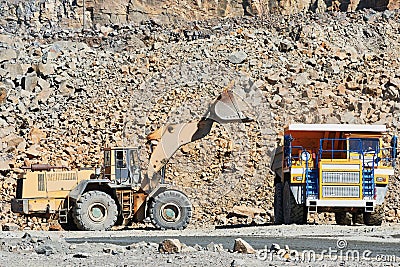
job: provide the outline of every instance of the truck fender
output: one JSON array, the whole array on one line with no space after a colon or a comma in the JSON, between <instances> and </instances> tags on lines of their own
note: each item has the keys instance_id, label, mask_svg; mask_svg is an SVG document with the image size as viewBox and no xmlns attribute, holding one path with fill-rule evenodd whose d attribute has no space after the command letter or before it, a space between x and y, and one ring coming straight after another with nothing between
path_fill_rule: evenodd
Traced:
<instances>
[{"instance_id":1,"label":"truck fender","mask_svg":"<svg viewBox=\"0 0 400 267\"><path fill-rule=\"evenodd\" d=\"M88 180L84 180L80 182L77 186L70 191L69 196L72 200L77 201L79 200L81 196L85 191L89 184L95 184L99 186L104 186L110 188L110 184L109 186L110 181L106 179L92 179Z\"/></svg>"}]
</instances>

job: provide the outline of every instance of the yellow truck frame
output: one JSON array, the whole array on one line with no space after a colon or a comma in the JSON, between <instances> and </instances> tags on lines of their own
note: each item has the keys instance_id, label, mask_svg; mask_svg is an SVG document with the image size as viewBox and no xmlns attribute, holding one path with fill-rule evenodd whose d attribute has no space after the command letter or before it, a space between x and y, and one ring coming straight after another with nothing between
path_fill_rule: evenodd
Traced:
<instances>
[{"instance_id":1,"label":"yellow truck frame","mask_svg":"<svg viewBox=\"0 0 400 267\"><path fill-rule=\"evenodd\" d=\"M380 225L384 217L384 201L388 187L389 177L394 175L395 160L397 156L397 137L393 136L390 146L383 141L387 131L385 125L317 124L292 124L285 129L283 143L276 151L272 167L275 172L275 191L274 204L275 224L307 223L307 213L334 212L337 223L343 225L362 222L368 225Z\"/></svg>"}]
</instances>

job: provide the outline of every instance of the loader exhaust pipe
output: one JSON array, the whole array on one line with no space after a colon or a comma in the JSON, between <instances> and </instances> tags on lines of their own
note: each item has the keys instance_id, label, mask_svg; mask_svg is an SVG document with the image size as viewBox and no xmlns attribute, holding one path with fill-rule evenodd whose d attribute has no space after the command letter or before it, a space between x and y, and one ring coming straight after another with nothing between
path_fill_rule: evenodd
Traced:
<instances>
[{"instance_id":1,"label":"loader exhaust pipe","mask_svg":"<svg viewBox=\"0 0 400 267\"><path fill-rule=\"evenodd\" d=\"M64 169L69 170L69 168L65 166L54 166L47 164L33 164L30 166L25 166L21 167L21 169L33 171L48 171L56 169Z\"/></svg>"}]
</instances>

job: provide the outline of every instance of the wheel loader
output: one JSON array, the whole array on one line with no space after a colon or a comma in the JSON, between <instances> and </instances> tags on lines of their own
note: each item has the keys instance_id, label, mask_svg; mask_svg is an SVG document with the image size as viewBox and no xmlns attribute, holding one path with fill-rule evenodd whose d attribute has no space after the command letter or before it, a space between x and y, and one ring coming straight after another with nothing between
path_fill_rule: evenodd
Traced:
<instances>
[{"instance_id":1,"label":"wheel loader","mask_svg":"<svg viewBox=\"0 0 400 267\"><path fill-rule=\"evenodd\" d=\"M192 206L190 200L183 192L173 189L164 182L165 166L168 161L181 146L205 137L210 131L214 123L247 122L252 120L243 114L242 110L246 105L239 97L230 90L224 90L214 102L210 104L208 110L200 120L191 122L165 125L147 136L150 148L150 157L146 170L140 168L139 148L129 147L104 148L104 163L100 170L66 170L66 168L40 164L23 167L25 171L17 181L16 198L12 200L12 211L23 215L47 217L56 216L65 229L92 230L108 230L117 225L127 225L133 222L142 222L148 217L157 229L183 229L187 227L192 215Z\"/></svg>"}]
</instances>

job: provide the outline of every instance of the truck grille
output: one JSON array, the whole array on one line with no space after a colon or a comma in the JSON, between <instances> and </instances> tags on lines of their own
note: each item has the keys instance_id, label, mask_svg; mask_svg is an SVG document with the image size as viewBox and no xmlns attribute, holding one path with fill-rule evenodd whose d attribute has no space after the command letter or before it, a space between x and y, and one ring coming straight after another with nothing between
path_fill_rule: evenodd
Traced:
<instances>
[{"instance_id":1,"label":"truck grille","mask_svg":"<svg viewBox=\"0 0 400 267\"><path fill-rule=\"evenodd\" d=\"M359 184L360 182L360 173L358 172L322 172L322 177L323 183L344 183Z\"/></svg>"},{"instance_id":2,"label":"truck grille","mask_svg":"<svg viewBox=\"0 0 400 267\"><path fill-rule=\"evenodd\" d=\"M323 197L344 197L359 198L360 196L360 187L358 186L324 186L323 185L322 190Z\"/></svg>"}]
</instances>

